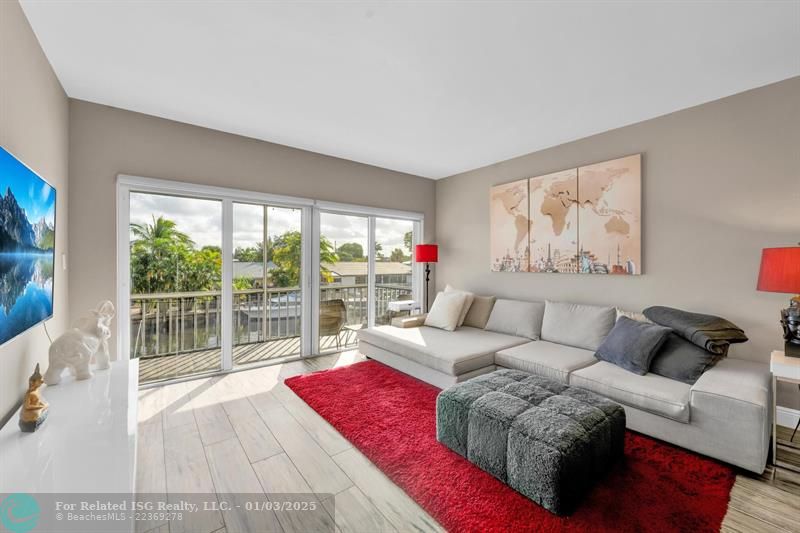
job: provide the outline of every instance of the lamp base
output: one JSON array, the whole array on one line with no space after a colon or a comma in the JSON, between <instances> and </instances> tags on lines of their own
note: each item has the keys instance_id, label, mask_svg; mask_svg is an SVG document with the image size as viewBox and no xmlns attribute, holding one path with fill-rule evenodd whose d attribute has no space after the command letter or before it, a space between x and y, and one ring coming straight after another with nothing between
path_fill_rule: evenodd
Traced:
<instances>
[{"instance_id":1,"label":"lamp base","mask_svg":"<svg viewBox=\"0 0 800 533\"><path fill-rule=\"evenodd\" d=\"M781 323L783 330L783 337L785 341L785 352L787 356L794 357L800 357L800 306L792 304L791 306L785 309L781 310Z\"/></svg>"},{"instance_id":2,"label":"lamp base","mask_svg":"<svg viewBox=\"0 0 800 533\"><path fill-rule=\"evenodd\" d=\"M786 357L800 358L800 344L796 344L792 342L786 342L785 344L784 353Z\"/></svg>"}]
</instances>

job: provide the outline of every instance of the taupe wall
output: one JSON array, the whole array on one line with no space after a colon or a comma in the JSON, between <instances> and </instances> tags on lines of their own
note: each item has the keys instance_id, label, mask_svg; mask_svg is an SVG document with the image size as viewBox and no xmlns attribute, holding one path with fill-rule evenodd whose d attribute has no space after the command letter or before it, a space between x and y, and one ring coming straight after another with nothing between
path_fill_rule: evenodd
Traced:
<instances>
[{"instance_id":1,"label":"taupe wall","mask_svg":"<svg viewBox=\"0 0 800 533\"><path fill-rule=\"evenodd\" d=\"M721 315L740 325L752 340L733 349L732 356L768 362L771 349L782 348L778 310L787 305L790 296L755 291L761 248L796 244L800 238L800 78L793 79L451 177L436 182L436 235L441 248L436 280L440 288L446 283L483 293L526 299L553 299L615 305L637 311L655 303ZM554 274L490 273L488 195L492 185L619 157L643 151L643 276L632 278ZM779 397L782 404L800 409L800 395L795 388L783 387Z\"/></svg>"},{"instance_id":2,"label":"taupe wall","mask_svg":"<svg viewBox=\"0 0 800 533\"><path fill-rule=\"evenodd\" d=\"M70 271L71 290L70 313L75 318L102 299L115 299L115 204L116 176L120 173L363 205L423 212L425 216L426 239L432 242L434 233L435 183L431 180L248 138L82 101L70 100L70 168L72 200L71 232L72 248Z\"/></svg>"},{"instance_id":3,"label":"taupe wall","mask_svg":"<svg viewBox=\"0 0 800 533\"><path fill-rule=\"evenodd\" d=\"M60 255L67 251L68 221L68 100L17 1L1 1L0 6L0 144L52 184L57 190L56 251L54 317L47 322L51 335L61 334L67 322L68 274L61 269ZM26 388L28 378L37 362L46 367L48 342L42 326L37 326L0 347L0 423L19 401Z\"/></svg>"}]
</instances>

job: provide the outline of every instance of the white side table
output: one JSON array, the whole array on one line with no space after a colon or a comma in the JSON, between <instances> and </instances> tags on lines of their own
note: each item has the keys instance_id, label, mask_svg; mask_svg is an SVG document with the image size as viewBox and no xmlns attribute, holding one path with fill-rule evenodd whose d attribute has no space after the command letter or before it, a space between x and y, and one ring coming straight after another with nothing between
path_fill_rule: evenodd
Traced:
<instances>
[{"instance_id":1,"label":"white side table","mask_svg":"<svg viewBox=\"0 0 800 533\"><path fill-rule=\"evenodd\" d=\"M780 467L795 471L800 472L800 468L794 465L777 460L777 452L779 448L786 449L800 449L800 447L789 441L779 440L777 434L777 405L776 401L778 381L800 385L800 358L786 356L783 351L775 351L771 353L770 369L772 374L773 430L772 453L774 465Z\"/></svg>"},{"instance_id":2,"label":"white side table","mask_svg":"<svg viewBox=\"0 0 800 533\"><path fill-rule=\"evenodd\" d=\"M407 311L411 312L419 307L417 303L413 300L399 300L395 301L389 301L386 308L390 311L397 312Z\"/></svg>"}]
</instances>

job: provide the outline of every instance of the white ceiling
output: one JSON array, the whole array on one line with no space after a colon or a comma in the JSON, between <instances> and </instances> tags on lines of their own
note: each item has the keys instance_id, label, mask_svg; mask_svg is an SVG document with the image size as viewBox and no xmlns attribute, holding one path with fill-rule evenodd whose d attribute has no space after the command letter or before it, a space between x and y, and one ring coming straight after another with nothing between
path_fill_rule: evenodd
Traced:
<instances>
[{"instance_id":1,"label":"white ceiling","mask_svg":"<svg viewBox=\"0 0 800 533\"><path fill-rule=\"evenodd\" d=\"M323 153L432 178L440 178L791 77L800 73L800 7L799 1L613 2L414 2L117 1L21 0L25 13L69 96Z\"/></svg>"}]
</instances>

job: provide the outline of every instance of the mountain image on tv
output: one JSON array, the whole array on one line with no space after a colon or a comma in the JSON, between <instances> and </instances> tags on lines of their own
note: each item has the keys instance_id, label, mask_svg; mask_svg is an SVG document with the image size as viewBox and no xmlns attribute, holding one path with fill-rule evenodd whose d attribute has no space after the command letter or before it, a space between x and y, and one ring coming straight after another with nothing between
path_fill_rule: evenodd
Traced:
<instances>
[{"instance_id":1,"label":"mountain image on tv","mask_svg":"<svg viewBox=\"0 0 800 533\"><path fill-rule=\"evenodd\" d=\"M52 316L53 308L53 291L56 193L55 189L6 150L0 146L0 344L3 344L31 327Z\"/></svg>"},{"instance_id":2,"label":"mountain image on tv","mask_svg":"<svg viewBox=\"0 0 800 533\"><path fill-rule=\"evenodd\" d=\"M33 223L28 219L26 213L19 205L9 186L4 194L0 193L0 252L48 251L54 248L55 231L52 222L48 222L44 217Z\"/></svg>"}]
</instances>

